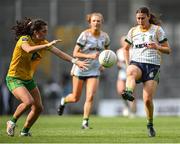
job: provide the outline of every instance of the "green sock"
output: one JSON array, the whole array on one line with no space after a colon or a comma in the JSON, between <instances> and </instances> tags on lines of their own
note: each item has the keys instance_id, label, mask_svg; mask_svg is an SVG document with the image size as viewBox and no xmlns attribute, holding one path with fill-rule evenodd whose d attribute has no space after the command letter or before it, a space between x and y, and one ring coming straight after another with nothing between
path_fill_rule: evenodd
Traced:
<instances>
[{"instance_id":1,"label":"green sock","mask_svg":"<svg viewBox=\"0 0 180 144\"><path fill-rule=\"evenodd\" d=\"M148 124L153 124L153 118L149 119L147 121Z\"/></svg>"},{"instance_id":2,"label":"green sock","mask_svg":"<svg viewBox=\"0 0 180 144\"><path fill-rule=\"evenodd\" d=\"M17 122L17 118L12 117L10 120L15 123Z\"/></svg>"},{"instance_id":3,"label":"green sock","mask_svg":"<svg viewBox=\"0 0 180 144\"><path fill-rule=\"evenodd\" d=\"M25 128L25 126L22 130L22 132L27 133L29 132L30 128Z\"/></svg>"},{"instance_id":4,"label":"green sock","mask_svg":"<svg viewBox=\"0 0 180 144\"><path fill-rule=\"evenodd\" d=\"M83 118L83 120L88 121L90 119L88 118Z\"/></svg>"},{"instance_id":5,"label":"green sock","mask_svg":"<svg viewBox=\"0 0 180 144\"><path fill-rule=\"evenodd\" d=\"M126 87L126 91L133 93L133 89L129 87Z\"/></svg>"}]
</instances>

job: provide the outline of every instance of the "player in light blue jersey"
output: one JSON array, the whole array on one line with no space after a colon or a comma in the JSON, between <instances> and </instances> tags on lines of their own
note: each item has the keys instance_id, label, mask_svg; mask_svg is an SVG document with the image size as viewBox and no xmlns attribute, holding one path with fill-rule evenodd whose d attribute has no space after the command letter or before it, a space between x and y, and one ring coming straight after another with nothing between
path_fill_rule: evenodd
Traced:
<instances>
[{"instance_id":1,"label":"player in light blue jersey","mask_svg":"<svg viewBox=\"0 0 180 144\"><path fill-rule=\"evenodd\" d=\"M102 14L98 13L94 13L87 15L87 20L89 24L89 28L82 32L77 40L76 45L74 49L73 56L81 60L83 60L88 61L89 65L88 69L84 70L79 69L77 66L73 65L71 72L72 76L73 88L72 93L61 99L61 103L58 110L58 115L62 115L64 110L65 104L70 103L78 102L81 96L83 85L85 85L86 89L86 98L84 106L84 111L82 124L82 128L85 129L89 129L89 124L88 122L91 110L92 109L93 99L97 90L99 83L100 70L102 66L100 66L98 59L99 53L105 49L108 49L109 47L110 42L108 34L102 31L101 28L103 22L103 18Z\"/></svg>"},{"instance_id":2,"label":"player in light blue jersey","mask_svg":"<svg viewBox=\"0 0 180 144\"><path fill-rule=\"evenodd\" d=\"M154 96L159 81L159 77L161 60L161 54L170 54L171 50L166 36L164 31L160 25L160 23L158 19L154 15L150 13L149 9L146 7L142 7L137 10L136 14L137 26L134 27L130 29L126 38L126 43L124 46L124 54L127 67L127 74L126 89L122 95L123 98L127 100L134 101L134 96L133 98L132 94L135 88L137 82L142 82L143 84L143 97L147 119L147 125L148 133L149 137L153 137L157 134L156 133L153 126L153 94ZM131 61L129 61L129 50L132 45L132 50Z\"/></svg>"}]
</instances>

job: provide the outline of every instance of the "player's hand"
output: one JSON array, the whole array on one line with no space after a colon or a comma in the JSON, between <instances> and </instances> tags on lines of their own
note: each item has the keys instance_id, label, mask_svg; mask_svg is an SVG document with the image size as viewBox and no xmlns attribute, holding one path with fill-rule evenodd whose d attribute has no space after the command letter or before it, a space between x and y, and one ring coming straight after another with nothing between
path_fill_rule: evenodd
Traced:
<instances>
[{"instance_id":1,"label":"player's hand","mask_svg":"<svg viewBox=\"0 0 180 144\"><path fill-rule=\"evenodd\" d=\"M158 49L159 47L159 45L157 43L153 42L149 43L148 43L147 47L153 49Z\"/></svg>"},{"instance_id":2,"label":"player's hand","mask_svg":"<svg viewBox=\"0 0 180 144\"><path fill-rule=\"evenodd\" d=\"M56 39L58 40L54 40L48 43L47 46L49 47L57 43L63 41L60 39Z\"/></svg>"},{"instance_id":3,"label":"player's hand","mask_svg":"<svg viewBox=\"0 0 180 144\"><path fill-rule=\"evenodd\" d=\"M89 62L85 60L86 61L82 61L78 60L76 63L77 66L82 70L87 70L89 65Z\"/></svg>"}]
</instances>

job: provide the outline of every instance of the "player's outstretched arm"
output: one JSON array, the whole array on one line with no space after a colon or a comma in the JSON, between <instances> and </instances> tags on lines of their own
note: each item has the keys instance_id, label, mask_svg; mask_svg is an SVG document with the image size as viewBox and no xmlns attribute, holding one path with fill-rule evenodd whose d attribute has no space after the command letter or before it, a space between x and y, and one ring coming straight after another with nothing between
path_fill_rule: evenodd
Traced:
<instances>
[{"instance_id":1,"label":"player's outstretched arm","mask_svg":"<svg viewBox=\"0 0 180 144\"><path fill-rule=\"evenodd\" d=\"M34 52L39 50L42 49L50 49L51 47L52 46L57 43L63 41L59 39L60 40L54 40L46 44L32 46L27 42L23 43L21 47L22 47L22 49L28 53Z\"/></svg>"},{"instance_id":2,"label":"player's outstretched arm","mask_svg":"<svg viewBox=\"0 0 180 144\"><path fill-rule=\"evenodd\" d=\"M62 51L54 46L53 45L51 49L50 50L50 51L57 56L62 59L73 63L74 64L75 64L82 69L87 69L89 64L87 64L89 63L85 61L81 61L79 60L74 58L68 54Z\"/></svg>"}]
</instances>

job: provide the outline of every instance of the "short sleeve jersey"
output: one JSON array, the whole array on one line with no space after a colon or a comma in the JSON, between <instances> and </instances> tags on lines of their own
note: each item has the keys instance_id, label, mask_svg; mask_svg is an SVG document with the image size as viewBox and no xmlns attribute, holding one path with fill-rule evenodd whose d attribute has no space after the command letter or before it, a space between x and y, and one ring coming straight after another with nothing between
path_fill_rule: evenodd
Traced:
<instances>
[{"instance_id":1,"label":"short sleeve jersey","mask_svg":"<svg viewBox=\"0 0 180 144\"><path fill-rule=\"evenodd\" d=\"M143 63L147 63L151 64L160 65L161 63L161 53L159 50L147 48L148 43L154 42L157 43L162 43L165 41L167 41L167 38L163 29L159 26L151 24L150 28L147 31L143 32L140 28L140 26L133 27L128 33L127 37L126 38L126 42L127 42L132 45L132 51L131 60L134 61Z\"/></svg>"},{"instance_id":2,"label":"short sleeve jersey","mask_svg":"<svg viewBox=\"0 0 180 144\"><path fill-rule=\"evenodd\" d=\"M119 62L121 63L121 69L120 70L126 71L126 65L124 55L123 48L119 48L121 49L118 49L116 53L118 61ZM129 52L130 59L131 61L132 50L130 47Z\"/></svg>"},{"instance_id":3,"label":"short sleeve jersey","mask_svg":"<svg viewBox=\"0 0 180 144\"><path fill-rule=\"evenodd\" d=\"M23 80L30 80L32 79L37 66L47 50L45 49L40 50L32 53L28 53L22 49L21 45L24 43L28 43L32 46L43 44L45 44L49 42L45 40L44 40L37 43L33 42L30 36L21 36L17 42L15 47L14 50L12 58L10 65L9 70L7 75L13 77L19 78Z\"/></svg>"},{"instance_id":4,"label":"short sleeve jersey","mask_svg":"<svg viewBox=\"0 0 180 144\"><path fill-rule=\"evenodd\" d=\"M82 32L78 38L76 43L80 46L81 50L81 52L86 54L90 54L103 51L105 48L109 46L110 42L110 40L108 34L102 31L100 32L100 36L95 38L89 30L86 30ZM98 59L89 59L81 58L81 60L85 60L88 61L89 65L88 69L87 70L83 70L79 69L80 68L75 65L74 64L71 73L76 76L99 76L100 74L100 73L99 69L100 65L98 61Z\"/></svg>"}]
</instances>

